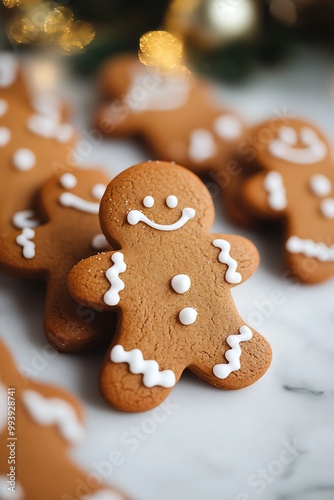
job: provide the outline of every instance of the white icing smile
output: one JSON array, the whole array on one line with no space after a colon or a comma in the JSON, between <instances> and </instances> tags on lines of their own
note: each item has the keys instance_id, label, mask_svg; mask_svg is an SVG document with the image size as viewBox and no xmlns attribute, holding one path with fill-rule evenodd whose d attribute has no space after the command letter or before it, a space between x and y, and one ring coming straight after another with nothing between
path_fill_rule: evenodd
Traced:
<instances>
[{"instance_id":1,"label":"white icing smile","mask_svg":"<svg viewBox=\"0 0 334 500\"><path fill-rule=\"evenodd\" d=\"M196 211L192 208L187 207L182 210L182 214L178 221L170 225L165 225L156 223L152 221L145 215L141 212L137 210L131 210L127 216L127 220L130 225L135 225L142 221L154 229L162 231L171 231L179 229L184 226L187 222L195 217Z\"/></svg>"},{"instance_id":2,"label":"white icing smile","mask_svg":"<svg viewBox=\"0 0 334 500\"><path fill-rule=\"evenodd\" d=\"M276 157L295 164L312 164L323 160L326 158L327 148L326 144L320 139L315 131L308 127L302 127L300 134L301 141L305 144L305 148L298 148L294 147L297 142L297 131L291 127L281 127L279 134L279 138L272 141L268 147L271 154Z\"/></svg>"},{"instance_id":3,"label":"white icing smile","mask_svg":"<svg viewBox=\"0 0 334 500\"><path fill-rule=\"evenodd\" d=\"M86 213L93 214L99 214L99 203L93 202L88 201L72 193L65 192L60 195L59 200L60 204L65 207L70 207ZM61 176L60 181L61 186L68 189L74 188L77 184L77 179L74 174L66 173ZM102 184L97 184L92 187L92 196L100 201L103 195L106 186Z\"/></svg>"}]
</instances>

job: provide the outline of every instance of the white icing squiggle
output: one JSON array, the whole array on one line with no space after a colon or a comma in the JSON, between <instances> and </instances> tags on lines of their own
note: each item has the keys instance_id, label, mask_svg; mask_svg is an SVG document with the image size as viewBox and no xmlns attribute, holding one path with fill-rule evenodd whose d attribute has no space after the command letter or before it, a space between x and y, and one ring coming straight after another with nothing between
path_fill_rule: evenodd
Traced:
<instances>
[{"instance_id":1,"label":"white icing squiggle","mask_svg":"<svg viewBox=\"0 0 334 500\"><path fill-rule=\"evenodd\" d=\"M123 281L119 278L119 274L125 272L127 267L124 261L124 255L120 252L116 252L111 256L111 260L115 264L107 270L105 274L107 279L110 283L110 288L104 295L104 301L107 305L114 306L118 304L120 300L119 292L123 290L125 286Z\"/></svg>"},{"instance_id":2,"label":"white icing squiggle","mask_svg":"<svg viewBox=\"0 0 334 500\"><path fill-rule=\"evenodd\" d=\"M164 370L160 371L158 362L154 360L145 360L140 349L133 349L129 351L125 351L122 345L115 345L111 351L111 360L115 363L121 363L125 362L129 364L129 371L133 374L143 374L143 383L146 387L151 388L157 386L161 386L166 388L170 388L174 386L176 382L176 378L174 372L171 370Z\"/></svg>"},{"instance_id":3,"label":"white icing squiggle","mask_svg":"<svg viewBox=\"0 0 334 500\"><path fill-rule=\"evenodd\" d=\"M124 500L124 497L119 495L118 493L110 490L102 489L104 490L99 490L89 495L84 495L86 496L81 497L81 500Z\"/></svg>"},{"instance_id":4,"label":"white icing squiggle","mask_svg":"<svg viewBox=\"0 0 334 500\"><path fill-rule=\"evenodd\" d=\"M237 268L237 261L230 256L231 247L229 242L225 240L221 239L217 239L212 242L214 246L221 249L221 251L218 256L218 261L228 266L225 275L225 280L229 283L233 284L237 284L242 281L242 277L240 273L236 272Z\"/></svg>"},{"instance_id":5,"label":"white icing squiggle","mask_svg":"<svg viewBox=\"0 0 334 500\"><path fill-rule=\"evenodd\" d=\"M291 236L286 243L286 250L291 253L298 254L302 254L310 258L314 258L322 262L334 262L334 245L329 247L324 244L320 242L316 242L310 239L301 239L296 236Z\"/></svg>"},{"instance_id":6,"label":"white icing squiggle","mask_svg":"<svg viewBox=\"0 0 334 500\"><path fill-rule=\"evenodd\" d=\"M63 438L72 443L77 443L84 437L84 430L73 407L66 401L59 398L47 398L35 391L30 390L26 390L22 396L23 403L33 419L39 424L45 426L49 426L56 425Z\"/></svg>"},{"instance_id":7,"label":"white icing squiggle","mask_svg":"<svg viewBox=\"0 0 334 500\"><path fill-rule=\"evenodd\" d=\"M269 206L274 210L283 210L287 205L286 194L283 177L279 172L273 171L266 175L264 182L264 186L265 190L269 193L268 202Z\"/></svg>"},{"instance_id":8,"label":"white icing squiggle","mask_svg":"<svg viewBox=\"0 0 334 500\"><path fill-rule=\"evenodd\" d=\"M197 129L192 132L190 139L189 155L191 159L198 162L206 160L213 157L216 152L216 145L214 137L211 132L205 129Z\"/></svg>"},{"instance_id":9,"label":"white icing squiggle","mask_svg":"<svg viewBox=\"0 0 334 500\"><path fill-rule=\"evenodd\" d=\"M152 221L146 216L141 212L137 210L132 210L128 213L127 218L129 224L134 225L138 224L139 222L143 222L155 229L163 231L171 231L179 229L185 225L188 221L195 217L196 213L193 208L185 208L182 210L182 214L179 220L174 223L170 225L166 225L158 224Z\"/></svg>"},{"instance_id":10,"label":"white icing squiggle","mask_svg":"<svg viewBox=\"0 0 334 500\"><path fill-rule=\"evenodd\" d=\"M327 152L327 145L317 136L316 132L308 127L304 127L301 131L301 138L303 142L307 147L303 148L296 148L291 146L291 141L287 141L286 134L282 133L279 138L272 141L268 146L268 148L271 154L276 157L295 164L312 164L325 159Z\"/></svg>"},{"instance_id":11,"label":"white icing squiggle","mask_svg":"<svg viewBox=\"0 0 334 500\"><path fill-rule=\"evenodd\" d=\"M7 482L8 478L4 475L0 475L0 499L3 500L24 500L24 493L22 488L19 482L17 480L15 486L15 491L13 491L8 489L9 486Z\"/></svg>"},{"instance_id":12,"label":"white icing squiggle","mask_svg":"<svg viewBox=\"0 0 334 500\"><path fill-rule=\"evenodd\" d=\"M34 211L32 210L23 210L25 211L20 211L15 213L12 219L12 222L15 227L19 229L27 228L32 228L37 226L40 224L39 220L35 217L36 215Z\"/></svg>"},{"instance_id":13,"label":"white icing squiggle","mask_svg":"<svg viewBox=\"0 0 334 500\"><path fill-rule=\"evenodd\" d=\"M244 325L245 326L240 327L238 335L231 335L227 337L227 342L231 349L227 350L225 354L225 357L228 362L223 364L218 364L213 367L213 372L216 377L220 379L224 379L228 377L231 372L239 370L241 366L240 361L241 352L240 343L245 341L249 341L252 337L252 332L249 327Z\"/></svg>"},{"instance_id":14,"label":"white icing squiggle","mask_svg":"<svg viewBox=\"0 0 334 500\"><path fill-rule=\"evenodd\" d=\"M7 421L7 390L5 386L0 382L0 435L6 427Z\"/></svg>"},{"instance_id":15,"label":"white icing squiggle","mask_svg":"<svg viewBox=\"0 0 334 500\"><path fill-rule=\"evenodd\" d=\"M22 252L25 259L30 259L34 258L36 253L35 250L35 244L32 240L35 236L35 232L32 228L28 227L25 228L24 227L21 234L17 236L16 241L18 245L22 246L23 250Z\"/></svg>"}]
</instances>

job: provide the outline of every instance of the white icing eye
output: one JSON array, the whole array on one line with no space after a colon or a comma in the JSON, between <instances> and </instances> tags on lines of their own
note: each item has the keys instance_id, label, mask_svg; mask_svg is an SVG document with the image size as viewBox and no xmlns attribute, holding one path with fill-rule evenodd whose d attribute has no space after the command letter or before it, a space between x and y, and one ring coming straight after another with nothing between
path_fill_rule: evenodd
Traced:
<instances>
[{"instance_id":1,"label":"white icing eye","mask_svg":"<svg viewBox=\"0 0 334 500\"><path fill-rule=\"evenodd\" d=\"M4 116L8 109L8 102L4 99L0 99L0 117Z\"/></svg>"},{"instance_id":2,"label":"white icing eye","mask_svg":"<svg viewBox=\"0 0 334 500\"><path fill-rule=\"evenodd\" d=\"M288 144L292 146L296 144L297 142L297 134L296 130L291 127L281 127L279 131L279 137L287 144Z\"/></svg>"},{"instance_id":3,"label":"white icing eye","mask_svg":"<svg viewBox=\"0 0 334 500\"><path fill-rule=\"evenodd\" d=\"M314 144L312 143L317 142L318 138L316 132L312 129L308 127L304 127L301 131L301 138L304 144L309 145Z\"/></svg>"},{"instance_id":4,"label":"white icing eye","mask_svg":"<svg viewBox=\"0 0 334 500\"><path fill-rule=\"evenodd\" d=\"M103 197L106 187L104 184L98 184L94 185L91 192L93 197L99 200Z\"/></svg>"},{"instance_id":5,"label":"white icing eye","mask_svg":"<svg viewBox=\"0 0 334 500\"><path fill-rule=\"evenodd\" d=\"M320 197L329 195L332 189L332 185L330 179L323 175L319 174L313 176L310 181L310 187L314 194Z\"/></svg>"},{"instance_id":6,"label":"white icing eye","mask_svg":"<svg viewBox=\"0 0 334 500\"><path fill-rule=\"evenodd\" d=\"M6 127L0 127L0 147L2 147L6 146L9 142L11 138L11 134L10 130Z\"/></svg>"},{"instance_id":7,"label":"white icing eye","mask_svg":"<svg viewBox=\"0 0 334 500\"><path fill-rule=\"evenodd\" d=\"M14 154L12 160L14 167L18 170L23 171L27 171L31 169L35 166L36 161L36 157L35 155L30 149L26 148L19 148Z\"/></svg>"},{"instance_id":8,"label":"white icing eye","mask_svg":"<svg viewBox=\"0 0 334 500\"><path fill-rule=\"evenodd\" d=\"M77 179L73 174L69 173L64 173L60 178L60 183L63 188L68 189L73 189L77 184Z\"/></svg>"},{"instance_id":9,"label":"white icing eye","mask_svg":"<svg viewBox=\"0 0 334 500\"><path fill-rule=\"evenodd\" d=\"M176 196L172 195L169 195L166 199L166 203L169 208L176 208L178 204L178 200Z\"/></svg>"},{"instance_id":10,"label":"white icing eye","mask_svg":"<svg viewBox=\"0 0 334 500\"><path fill-rule=\"evenodd\" d=\"M143 205L147 208L152 208L154 204L154 198L151 196L146 196L143 200Z\"/></svg>"},{"instance_id":11,"label":"white icing eye","mask_svg":"<svg viewBox=\"0 0 334 500\"><path fill-rule=\"evenodd\" d=\"M226 114L221 116L215 120L214 124L214 128L217 134L222 138L228 140L232 140L237 138L241 135L242 129L242 125L239 119L235 116Z\"/></svg>"}]
</instances>

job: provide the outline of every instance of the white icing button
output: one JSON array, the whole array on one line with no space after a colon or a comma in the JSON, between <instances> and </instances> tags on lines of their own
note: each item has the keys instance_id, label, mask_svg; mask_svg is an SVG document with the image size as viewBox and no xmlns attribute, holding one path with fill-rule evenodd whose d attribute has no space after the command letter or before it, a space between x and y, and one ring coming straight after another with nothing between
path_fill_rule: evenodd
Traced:
<instances>
[{"instance_id":1,"label":"white icing button","mask_svg":"<svg viewBox=\"0 0 334 500\"><path fill-rule=\"evenodd\" d=\"M291 127L281 127L279 133L280 138L287 144L291 145L292 146L296 144L297 142L297 134L296 130Z\"/></svg>"},{"instance_id":2,"label":"white icing button","mask_svg":"<svg viewBox=\"0 0 334 500\"><path fill-rule=\"evenodd\" d=\"M232 140L240 137L242 130L242 126L240 121L236 116L226 114L221 116L215 120L214 125L214 129L219 136L224 139L228 140Z\"/></svg>"},{"instance_id":3,"label":"white icing button","mask_svg":"<svg viewBox=\"0 0 334 500\"><path fill-rule=\"evenodd\" d=\"M8 102L4 99L0 99L0 117L4 116L8 110Z\"/></svg>"},{"instance_id":4,"label":"white icing button","mask_svg":"<svg viewBox=\"0 0 334 500\"><path fill-rule=\"evenodd\" d=\"M13 164L15 168L21 171L26 171L30 170L35 166L36 162L36 157L34 153L29 149L25 148L19 148L14 154L12 160Z\"/></svg>"},{"instance_id":5,"label":"white icing button","mask_svg":"<svg viewBox=\"0 0 334 500\"><path fill-rule=\"evenodd\" d=\"M189 155L192 160L197 161L202 161L211 158L216 152L216 144L213 136L211 132L207 130L203 129L197 129L192 132L190 138L190 142Z\"/></svg>"},{"instance_id":6,"label":"white icing button","mask_svg":"<svg viewBox=\"0 0 334 500\"><path fill-rule=\"evenodd\" d=\"M73 189L77 184L77 179L74 174L68 173L64 173L60 178L60 183L63 188L68 189Z\"/></svg>"},{"instance_id":7,"label":"white icing button","mask_svg":"<svg viewBox=\"0 0 334 500\"><path fill-rule=\"evenodd\" d=\"M6 127L0 127L0 147L2 147L6 146L9 142L11 138L11 134L10 130Z\"/></svg>"},{"instance_id":8,"label":"white icing button","mask_svg":"<svg viewBox=\"0 0 334 500\"><path fill-rule=\"evenodd\" d=\"M326 218L333 219L334 217L334 200L333 198L329 198L324 200L321 202L321 210L323 214Z\"/></svg>"},{"instance_id":9,"label":"white icing button","mask_svg":"<svg viewBox=\"0 0 334 500\"><path fill-rule=\"evenodd\" d=\"M99 200L103 197L106 187L104 184L98 184L94 185L91 192L93 197Z\"/></svg>"},{"instance_id":10,"label":"white icing button","mask_svg":"<svg viewBox=\"0 0 334 500\"><path fill-rule=\"evenodd\" d=\"M301 131L300 136L301 134L301 138L304 144L308 145L312 145L314 143L318 141L318 137L315 131L312 129L308 127L304 127Z\"/></svg>"},{"instance_id":11,"label":"white icing button","mask_svg":"<svg viewBox=\"0 0 334 500\"><path fill-rule=\"evenodd\" d=\"M166 199L166 203L169 208L176 208L178 204L178 200L176 196L172 195L169 195Z\"/></svg>"},{"instance_id":12,"label":"white icing button","mask_svg":"<svg viewBox=\"0 0 334 500\"><path fill-rule=\"evenodd\" d=\"M183 309L182 309L179 314L179 318L180 322L184 325L189 325L193 324L196 320L198 314L196 310L194 308L188 307Z\"/></svg>"},{"instance_id":13,"label":"white icing button","mask_svg":"<svg viewBox=\"0 0 334 500\"><path fill-rule=\"evenodd\" d=\"M310 184L311 189L315 195L320 197L329 195L332 189L332 185L330 179L324 175L318 174L311 177Z\"/></svg>"},{"instance_id":14,"label":"white icing button","mask_svg":"<svg viewBox=\"0 0 334 500\"><path fill-rule=\"evenodd\" d=\"M147 208L152 208L154 204L154 198L151 196L146 196L143 200L143 205Z\"/></svg>"},{"instance_id":15,"label":"white icing button","mask_svg":"<svg viewBox=\"0 0 334 500\"><path fill-rule=\"evenodd\" d=\"M176 293L181 294L185 293L189 290L191 285L191 281L189 276L184 274L181 274L174 276L172 280L171 281L171 285L173 289Z\"/></svg>"}]
</instances>

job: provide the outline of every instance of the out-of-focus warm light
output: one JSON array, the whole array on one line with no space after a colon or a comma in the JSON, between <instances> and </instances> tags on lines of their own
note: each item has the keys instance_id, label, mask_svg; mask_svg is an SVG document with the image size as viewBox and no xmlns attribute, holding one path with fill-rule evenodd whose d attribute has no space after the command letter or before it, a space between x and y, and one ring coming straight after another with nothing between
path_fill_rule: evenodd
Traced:
<instances>
[{"instance_id":1,"label":"out-of-focus warm light","mask_svg":"<svg viewBox=\"0 0 334 500\"><path fill-rule=\"evenodd\" d=\"M257 20L256 13L253 0L211 0L208 4L207 11L208 19L213 29L217 34L221 33L221 39L235 37L242 35L253 27Z\"/></svg>"},{"instance_id":2,"label":"out-of-focus warm light","mask_svg":"<svg viewBox=\"0 0 334 500\"><path fill-rule=\"evenodd\" d=\"M59 65L55 64L54 61L50 60L45 57L40 57L29 60L29 71L27 73L29 80L29 84L33 89L35 95L44 94L45 92L49 92L56 89L57 83L60 79L60 70Z\"/></svg>"},{"instance_id":3,"label":"out-of-focus warm light","mask_svg":"<svg viewBox=\"0 0 334 500\"><path fill-rule=\"evenodd\" d=\"M162 73L169 73L181 71L185 71L186 69L182 61L182 56L183 44L177 37L166 31L151 31L143 35L140 40L139 47L140 47L139 56L140 61L146 66L153 67L158 71Z\"/></svg>"},{"instance_id":4,"label":"out-of-focus warm light","mask_svg":"<svg viewBox=\"0 0 334 500\"><path fill-rule=\"evenodd\" d=\"M91 24L87 22L83 21L76 21L67 32L65 32L64 36L60 38L59 43L62 49L69 53L74 53L82 51L85 47L91 43L95 36L95 32Z\"/></svg>"},{"instance_id":5,"label":"out-of-focus warm light","mask_svg":"<svg viewBox=\"0 0 334 500\"><path fill-rule=\"evenodd\" d=\"M9 8L13 8L17 6L21 3L22 0L2 0L5 7Z\"/></svg>"},{"instance_id":6,"label":"out-of-focus warm light","mask_svg":"<svg viewBox=\"0 0 334 500\"><path fill-rule=\"evenodd\" d=\"M298 14L296 5L293 0L272 0L270 4L270 13L280 21L284 22L285 24L292 25L297 21Z\"/></svg>"},{"instance_id":7,"label":"out-of-focus warm light","mask_svg":"<svg viewBox=\"0 0 334 500\"><path fill-rule=\"evenodd\" d=\"M95 38L95 31L90 23L82 21L75 21L73 12L70 8L62 6L58 6L51 0L9 0L3 0L4 5L14 7L20 3L20 11L14 18L9 25L7 31L12 42L20 44L32 44L57 46L67 53L75 53L83 50Z\"/></svg>"}]
</instances>

